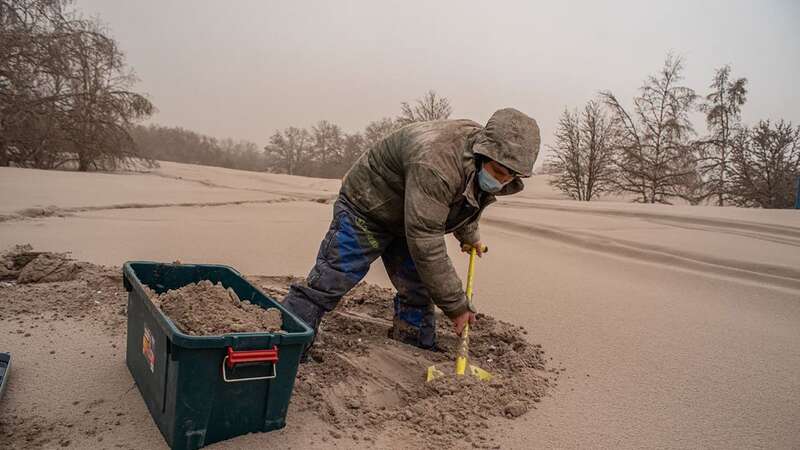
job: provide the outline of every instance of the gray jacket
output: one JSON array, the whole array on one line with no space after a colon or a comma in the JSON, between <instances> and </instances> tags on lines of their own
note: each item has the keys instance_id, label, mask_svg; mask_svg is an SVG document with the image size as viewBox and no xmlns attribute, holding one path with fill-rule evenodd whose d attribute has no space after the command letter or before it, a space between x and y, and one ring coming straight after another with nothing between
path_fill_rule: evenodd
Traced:
<instances>
[{"instance_id":1,"label":"gray jacket","mask_svg":"<svg viewBox=\"0 0 800 450\"><path fill-rule=\"evenodd\" d=\"M360 157L345 177L340 193L362 214L400 236L405 237L417 270L433 301L448 317L455 317L470 309L460 280L446 251L444 235L452 232L461 243L476 243L479 239L478 220L484 208L495 201L495 196L479 189L477 185L477 164L473 146L477 142L486 142L487 138L481 125L469 120L448 120L416 123L404 127L387 137ZM523 190L523 182L517 178L496 195L508 195Z\"/></svg>"}]
</instances>

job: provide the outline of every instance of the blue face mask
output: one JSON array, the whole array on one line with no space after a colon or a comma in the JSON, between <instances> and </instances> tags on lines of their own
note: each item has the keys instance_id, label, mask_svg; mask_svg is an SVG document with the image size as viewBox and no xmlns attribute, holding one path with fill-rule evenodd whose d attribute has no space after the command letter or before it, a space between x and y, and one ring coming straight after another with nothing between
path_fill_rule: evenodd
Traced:
<instances>
[{"instance_id":1,"label":"blue face mask","mask_svg":"<svg viewBox=\"0 0 800 450\"><path fill-rule=\"evenodd\" d=\"M505 185L497 180L488 172L484 169L482 167L478 174L478 179L480 188L484 191L490 193L496 193L502 190Z\"/></svg>"}]
</instances>

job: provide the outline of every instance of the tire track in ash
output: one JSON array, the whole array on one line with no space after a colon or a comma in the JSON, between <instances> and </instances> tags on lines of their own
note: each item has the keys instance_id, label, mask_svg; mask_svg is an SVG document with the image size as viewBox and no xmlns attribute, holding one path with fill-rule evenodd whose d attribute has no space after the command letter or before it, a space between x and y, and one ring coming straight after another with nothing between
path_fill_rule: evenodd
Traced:
<instances>
[{"instance_id":1,"label":"tire track in ash","mask_svg":"<svg viewBox=\"0 0 800 450\"><path fill-rule=\"evenodd\" d=\"M692 216L686 216L639 211L634 212L609 209L573 207L561 205L555 205L533 202L505 201L496 203L500 207L506 207L549 210L582 214L587 214L607 216L628 217L655 221L662 224L669 223L706 226L759 233L781 236L785 238L797 239L800 244L800 227L777 225L745 221Z\"/></svg>"},{"instance_id":2,"label":"tire track in ash","mask_svg":"<svg viewBox=\"0 0 800 450\"><path fill-rule=\"evenodd\" d=\"M56 207L29 208L18 211L14 214L0 215L0 223L5 222L30 219L52 217L64 217L83 212L128 209L143 209L177 207L209 207L235 205L301 202L307 201L321 203L330 203L333 199L329 197L311 197L305 198L282 197L273 199L255 200L240 200L209 202L182 202L145 204L147 203L130 203L106 205L62 208Z\"/></svg>"},{"instance_id":3,"label":"tire track in ash","mask_svg":"<svg viewBox=\"0 0 800 450\"><path fill-rule=\"evenodd\" d=\"M157 172L148 172L145 174L168 179L198 184L207 187L234 190L250 192L257 192L278 195L286 195L298 198L298 199L315 200L323 194L319 193L303 192L302 188L298 188L292 184L275 180L269 180L270 183L288 187L289 188L297 188L294 190L267 189L261 188L232 186L213 182L207 179L199 179L173 175ZM330 192L331 197L337 192ZM318 192L326 192L323 190L319 189ZM247 178L254 179L252 176ZM309 189L313 191L316 189Z\"/></svg>"},{"instance_id":4,"label":"tire track in ash","mask_svg":"<svg viewBox=\"0 0 800 450\"><path fill-rule=\"evenodd\" d=\"M675 222L665 221L654 219L645 219L649 222L662 225L689 230L703 231L726 234L754 239L796 247L800 247L800 239L787 238L783 238L773 235L755 232L741 231L730 229L729 230L707 226L700 226L682 225Z\"/></svg>"},{"instance_id":5,"label":"tire track in ash","mask_svg":"<svg viewBox=\"0 0 800 450\"><path fill-rule=\"evenodd\" d=\"M751 281L768 285L774 287L800 290L800 270L795 268L729 259L678 250L661 246L612 238L596 234L571 230L567 232L556 230L550 227L495 218L483 217L482 223L527 238L540 238L552 240L582 249L612 256L623 257L647 263L656 264L709 275Z\"/></svg>"}]
</instances>

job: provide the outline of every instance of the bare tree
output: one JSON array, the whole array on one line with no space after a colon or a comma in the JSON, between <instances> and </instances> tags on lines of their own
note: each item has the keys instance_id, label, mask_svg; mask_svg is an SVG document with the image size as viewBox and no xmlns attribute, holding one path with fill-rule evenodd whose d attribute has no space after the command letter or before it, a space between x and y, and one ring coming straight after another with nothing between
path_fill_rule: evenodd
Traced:
<instances>
[{"instance_id":1,"label":"bare tree","mask_svg":"<svg viewBox=\"0 0 800 450\"><path fill-rule=\"evenodd\" d=\"M345 175L355 161L367 150L400 127L399 123L388 117L368 123L363 133L345 134L338 125L325 120L318 121L310 131L293 127L277 132L271 137L268 145L264 147L265 165L268 170L288 173L295 175L334 178L339 178Z\"/></svg>"},{"instance_id":2,"label":"bare tree","mask_svg":"<svg viewBox=\"0 0 800 450\"><path fill-rule=\"evenodd\" d=\"M55 102L61 98L60 72L48 82L46 75L53 66L58 66L61 60L57 51L46 57L48 50L55 47L53 40L55 24L60 23L62 28L70 29L69 22L62 12L62 1L49 2L33 0L6 1L0 0L0 88L0 166L21 161L32 161L38 166L45 168L49 161L40 154L41 145L56 132L55 122L44 119L54 113Z\"/></svg>"},{"instance_id":3,"label":"bare tree","mask_svg":"<svg viewBox=\"0 0 800 450\"><path fill-rule=\"evenodd\" d=\"M281 168L290 175L294 175L303 170L308 170L308 165L311 160L313 139L311 135L307 130L294 127L290 127L282 131L276 131L270 138L269 143L265 148L265 155L268 161L273 165Z\"/></svg>"},{"instance_id":4,"label":"bare tree","mask_svg":"<svg viewBox=\"0 0 800 450\"><path fill-rule=\"evenodd\" d=\"M70 45L72 68L69 80L71 96L69 106L65 111L64 134L73 145L71 153L75 154L79 171L93 169L115 169L118 162L137 157L135 144L128 131L135 121L151 115L154 109L152 104L142 95L127 90L136 80L131 71L126 68L122 53L114 40L106 37L95 23L88 23L84 32L73 35ZM62 160L68 162L69 158Z\"/></svg>"},{"instance_id":5,"label":"bare tree","mask_svg":"<svg viewBox=\"0 0 800 450\"><path fill-rule=\"evenodd\" d=\"M732 137L734 133L741 125L741 108L746 101L747 85L747 78L731 79L731 67L726 65L716 70L710 87L711 91L706 97L706 102L701 105L701 109L706 115L707 127L712 134L698 143L700 153L699 164L699 170L708 194L716 196L718 205L723 206L730 189L730 173Z\"/></svg>"},{"instance_id":6,"label":"bare tree","mask_svg":"<svg viewBox=\"0 0 800 450\"><path fill-rule=\"evenodd\" d=\"M452 108L449 101L446 97L439 97L434 90L430 90L420 99L416 99L414 106L404 101L401 105L401 116L396 120L402 125L417 122L439 120L448 119L452 112Z\"/></svg>"},{"instance_id":7,"label":"bare tree","mask_svg":"<svg viewBox=\"0 0 800 450\"><path fill-rule=\"evenodd\" d=\"M657 76L650 76L641 88L639 96L634 99L634 108L630 113L610 91L601 92L601 96L612 111L615 122L621 129L617 166L619 170L619 176L615 184L615 190L624 193L632 193L637 195L636 201L646 203L670 203L669 198L683 196L680 187L687 179L695 176L695 159L690 157L693 150L688 138L693 131L688 115L697 96L692 89L680 85L683 60L668 54L663 67Z\"/></svg>"},{"instance_id":8,"label":"bare tree","mask_svg":"<svg viewBox=\"0 0 800 450\"><path fill-rule=\"evenodd\" d=\"M792 124L782 120L774 125L768 120L757 123L752 129L741 128L733 138L731 167L732 171L731 184L732 201L739 206L755 206L765 208L791 208L795 203L795 181L800 174L800 127L793 128Z\"/></svg>"},{"instance_id":9,"label":"bare tree","mask_svg":"<svg viewBox=\"0 0 800 450\"><path fill-rule=\"evenodd\" d=\"M549 183L574 199L582 201L590 201L602 193L612 188L615 177L614 158L614 145L618 133L613 121L608 118L597 102L590 101L581 113L565 110L562 114L555 135L555 145L550 146L551 154L547 161L548 169L553 171L554 176Z\"/></svg>"},{"instance_id":10,"label":"bare tree","mask_svg":"<svg viewBox=\"0 0 800 450\"><path fill-rule=\"evenodd\" d=\"M311 132L313 140L313 150L314 158L323 165L331 163L339 163L342 155L342 149L344 137L340 127L326 120L320 120L317 124L313 126Z\"/></svg>"},{"instance_id":11,"label":"bare tree","mask_svg":"<svg viewBox=\"0 0 800 450\"><path fill-rule=\"evenodd\" d=\"M226 138L218 142L218 146L216 150L217 165L230 168L242 170L260 171L265 169L264 159L258 145L252 142L241 140L235 140L230 138Z\"/></svg>"}]
</instances>

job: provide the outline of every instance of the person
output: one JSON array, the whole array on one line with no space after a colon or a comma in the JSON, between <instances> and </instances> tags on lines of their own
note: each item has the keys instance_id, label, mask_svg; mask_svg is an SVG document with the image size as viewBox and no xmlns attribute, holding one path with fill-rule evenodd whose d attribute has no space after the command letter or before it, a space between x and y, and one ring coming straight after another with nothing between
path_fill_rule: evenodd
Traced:
<instances>
[{"instance_id":1,"label":"person","mask_svg":"<svg viewBox=\"0 0 800 450\"><path fill-rule=\"evenodd\" d=\"M334 205L332 222L320 246L315 264L304 283L292 284L283 304L317 332L324 314L334 309L342 297L366 276L371 264L380 256L396 292L394 300L394 318L389 337L426 349L434 349L436 345L435 305L453 322L455 333L460 334L467 322L474 323L476 310L467 300L462 284L446 251L445 235L452 233L465 251L474 248L480 256L485 248L480 236L478 222L483 210L500 196L518 193L524 188L521 178L530 176L540 147L539 129L535 120L515 109L507 108L496 111L484 127L471 120L446 120L412 123L391 134L361 156L346 175Z\"/></svg>"}]
</instances>

